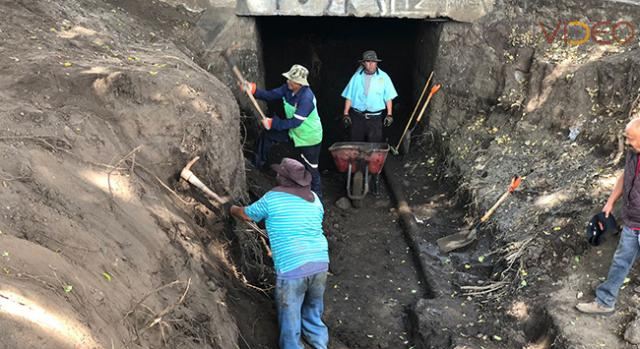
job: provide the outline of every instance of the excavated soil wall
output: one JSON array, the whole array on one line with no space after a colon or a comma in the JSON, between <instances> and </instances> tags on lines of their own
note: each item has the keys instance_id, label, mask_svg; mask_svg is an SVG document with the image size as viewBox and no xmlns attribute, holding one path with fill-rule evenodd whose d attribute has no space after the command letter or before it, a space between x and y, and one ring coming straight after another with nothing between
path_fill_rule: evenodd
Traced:
<instances>
[{"instance_id":1,"label":"excavated soil wall","mask_svg":"<svg viewBox=\"0 0 640 349\"><path fill-rule=\"evenodd\" d=\"M192 45L197 14L186 8L158 2L32 1L1 2L0 7L0 158L0 242L1 256L0 318L3 348L222 348L257 347L258 342L273 344L273 314L266 297L248 289L230 255L227 223L217 208L196 191L178 182L180 170L192 157L201 157L192 170L209 187L222 196L241 198L246 190L239 110L226 86L193 61Z\"/></svg>"}]
</instances>

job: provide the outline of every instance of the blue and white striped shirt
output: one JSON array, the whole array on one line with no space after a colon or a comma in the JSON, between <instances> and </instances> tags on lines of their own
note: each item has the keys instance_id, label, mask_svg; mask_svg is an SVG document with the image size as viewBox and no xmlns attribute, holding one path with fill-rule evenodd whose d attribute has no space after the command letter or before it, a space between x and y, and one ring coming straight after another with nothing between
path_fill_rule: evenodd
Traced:
<instances>
[{"instance_id":1,"label":"blue and white striped shirt","mask_svg":"<svg viewBox=\"0 0 640 349\"><path fill-rule=\"evenodd\" d=\"M272 251L276 274L282 274L295 269L309 262L329 262L328 249L328 244L322 230L322 223L324 212L322 203L314 193L315 202L309 202L297 196L283 192L269 191L256 202L245 208L245 213L248 217L257 222L266 220L266 227Z\"/></svg>"}]
</instances>

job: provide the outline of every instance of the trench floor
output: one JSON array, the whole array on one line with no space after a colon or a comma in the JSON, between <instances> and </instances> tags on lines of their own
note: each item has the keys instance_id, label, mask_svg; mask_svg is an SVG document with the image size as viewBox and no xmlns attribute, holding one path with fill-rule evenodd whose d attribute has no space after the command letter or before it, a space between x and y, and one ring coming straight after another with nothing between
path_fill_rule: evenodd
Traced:
<instances>
[{"instance_id":1,"label":"trench floor","mask_svg":"<svg viewBox=\"0 0 640 349\"><path fill-rule=\"evenodd\" d=\"M330 327L332 335L350 348L410 348L414 345L410 339L407 309L424 295L425 289L421 282L410 250L405 240L388 190L383 186L380 197L367 196L361 208L341 209L335 205L336 200L345 195L345 180L342 174L323 175L325 199L326 225L330 246L331 272L325 296L325 319ZM433 223L445 225L450 224L449 216L456 220L460 218L462 210L453 208L448 187L435 180L436 162L429 154L414 152L403 159L403 173L399 173L406 197L410 200L417 218Z\"/></svg>"}]
</instances>

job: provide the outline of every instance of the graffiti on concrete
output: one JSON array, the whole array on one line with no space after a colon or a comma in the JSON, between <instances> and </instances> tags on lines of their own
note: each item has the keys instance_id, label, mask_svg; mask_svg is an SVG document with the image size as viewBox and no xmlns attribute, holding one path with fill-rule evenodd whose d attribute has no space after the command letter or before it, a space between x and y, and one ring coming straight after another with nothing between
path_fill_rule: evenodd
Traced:
<instances>
[{"instance_id":1,"label":"graffiti on concrete","mask_svg":"<svg viewBox=\"0 0 640 349\"><path fill-rule=\"evenodd\" d=\"M238 14L245 15L290 15L313 16L346 16L350 15L361 16L425 18L438 16L442 17L464 13L473 17L480 17L490 11L495 0L238 0Z\"/></svg>"}]
</instances>

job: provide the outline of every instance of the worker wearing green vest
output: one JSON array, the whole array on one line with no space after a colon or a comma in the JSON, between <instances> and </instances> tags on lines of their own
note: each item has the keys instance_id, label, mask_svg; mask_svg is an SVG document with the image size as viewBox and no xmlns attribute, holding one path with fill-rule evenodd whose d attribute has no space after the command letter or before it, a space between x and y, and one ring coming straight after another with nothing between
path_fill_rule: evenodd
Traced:
<instances>
[{"instance_id":1,"label":"worker wearing green vest","mask_svg":"<svg viewBox=\"0 0 640 349\"><path fill-rule=\"evenodd\" d=\"M267 90L256 88L255 83L247 82L243 87L257 98L266 101L283 100L285 120L277 117L263 119L262 123L266 130L282 131L287 130L288 135L299 155L301 161L312 176L311 188L318 196L322 198L320 173L318 168L321 143L323 134L321 121L318 112L315 96L310 88L307 80L308 70L302 66L295 63L289 71L282 74L287 79L286 83L275 89ZM268 154L268 149L263 152Z\"/></svg>"}]
</instances>

